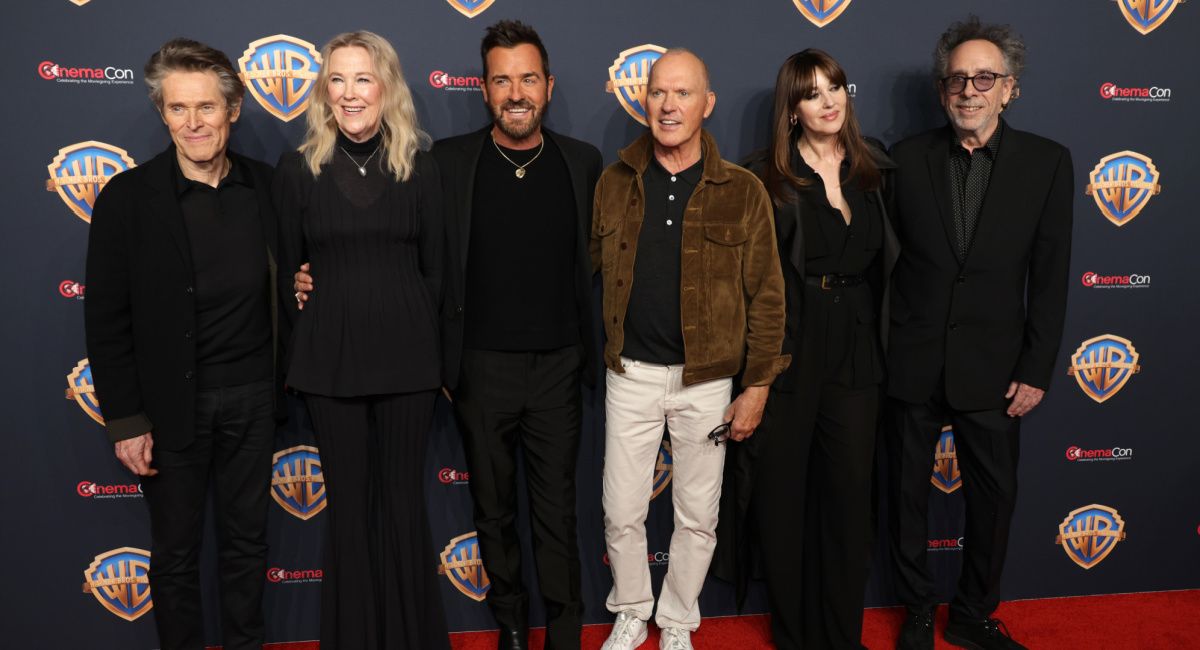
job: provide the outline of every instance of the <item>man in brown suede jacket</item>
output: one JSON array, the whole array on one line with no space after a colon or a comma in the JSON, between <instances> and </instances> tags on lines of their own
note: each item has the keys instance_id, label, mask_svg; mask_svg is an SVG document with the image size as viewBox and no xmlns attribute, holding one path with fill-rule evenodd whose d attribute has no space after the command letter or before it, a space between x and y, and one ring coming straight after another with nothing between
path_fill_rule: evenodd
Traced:
<instances>
[{"instance_id":1,"label":"man in brown suede jacket","mask_svg":"<svg viewBox=\"0 0 1200 650\"><path fill-rule=\"evenodd\" d=\"M655 619L662 632L660 649L691 650L690 633L699 627L698 599L713 552L725 448L720 443L729 436L738 441L752 434L761 419L770 383L790 360L780 353L784 331L785 301L768 195L754 174L721 159L713 138L701 128L716 102L703 61L688 51L677 49L666 52L652 67L646 93L650 131L619 153L619 160L604 171L596 188L591 239L592 264L601 271L604 291L603 316L607 337L606 451L603 478L606 544L615 583L605 605L618 616L604 650L632 650L646 639L646 623L654 607L648 566L645 524L657 454L666 422L672 443L675 526L670 547L670 561ZM740 373L743 390L731 404L733 376Z\"/></svg>"}]
</instances>

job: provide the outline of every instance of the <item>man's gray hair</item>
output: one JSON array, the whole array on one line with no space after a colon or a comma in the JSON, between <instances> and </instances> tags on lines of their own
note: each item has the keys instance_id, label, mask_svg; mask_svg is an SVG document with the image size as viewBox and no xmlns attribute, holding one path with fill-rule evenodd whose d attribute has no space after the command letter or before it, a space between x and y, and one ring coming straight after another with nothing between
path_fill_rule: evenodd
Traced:
<instances>
[{"instance_id":1,"label":"man's gray hair","mask_svg":"<svg viewBox=\"0 0 1200 650\"><path fill-rule=\"evenodd\" d=\"M984 40L990 42L1000 49L1007 69L1003 71L993 71L1006 73L1016 78L1020 77L1024 69L1026 48L1024 42L1011 26L998 24L983 24L977 16L971 14L966 20L952 24L939 38L933 54L933 73L936 81L949 75L949 54L961 44L973 40Z\"/></svg>"},{"instance_id":2,"label":"man's gray hair","mask_svg":"<svg viewBox=\"0 0 1200 650\"><path fill-rule=\"evenodd\" d=\"M144 69L144 80L147 86L149 97L161 113L164 107L162 83L165 77L172 72L213 72L218 78L219 88L228 109L231 112L240 106L245 92L245 87L232 63L223 52L200 42L183 38L176 38L165 43L151 56Z\"/></svg>"}]
</instances>

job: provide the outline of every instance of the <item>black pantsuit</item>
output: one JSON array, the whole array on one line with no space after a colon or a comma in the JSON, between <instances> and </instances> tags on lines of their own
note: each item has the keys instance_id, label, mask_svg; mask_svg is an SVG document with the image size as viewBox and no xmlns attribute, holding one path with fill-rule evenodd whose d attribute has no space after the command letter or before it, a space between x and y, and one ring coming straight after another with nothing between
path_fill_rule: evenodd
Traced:
<instances>
[{"instance_id":1,"label":"black pantsuit","mask_svg":"<svg viewBox=\"0 0 1200 650\"><path fill-rule=\"evenodd\" d=\"M940 389L930 401L920 405L889 399L888 412L892 434L890 438L889 477L892 502L889 524L894 544L893 553L900 579L897 585L901 601L913 609L930 610L939 602L926 563L928 528L927 517L931 462L944 422L952 425L966 508L966 524L962 571L956 593L950 606L951 616L958 620L980 620L988 617L1000 603L999 585L1006 554L1010 524L1016 501L1020 419L1007 416L1003 409L960 411L949 408Z\"/></svg>"},{"instance_id":2,"label":"black pantsuit","mask_svg":"<svg viewBox=\"0 0 1200 650\"><path fill-rule=\"evenodd\" d=\"M232 649L260 649L265 633L261 605L267 561L266 523L269 500L269 480L275 425L273 410L273 382L268 380L234 387L198 390L196 397L195 438L181 450L154 449L154 466L160 474L142 478L142 485L151 516L151 566L148 578L155 598L155 620L161 646L168 649L200 649L205 647L201 612L199 558L210 475L215 489L220 588L221 624L224 647Z\"/></svg>"},{"instance_id":3,"label":"black pantsuit","mask_svg":"<svg viewBox=\"0 0 1200 650\"><path fill-rule=\"evenodd\" d=\"M492 585L487 600L498 622L511 630L527 627L528 595L523 589L521 575L521 549L515 520L517 511L517 446L524 452L534 550L540 591L547 610L547 648L578 648L582 608L576 531L575 474L581 423L581 400L578 382L583 351L577 346L546 352L507 352L465 349L454 408L464 437L478 539Z\"/></svg>"},{"instance_id":4,"label":"black pantsuit","mask_svg":"<svg viewBox=\"0 0 1200 650\"><path fill-rule=\"evenodd\" d=\"M413 497L423 495L425 454L435 394L434 390L408 394L347 398L326 397L310 394L306 398L320 451L329 507L329 535L325 553L321 630L337 630L336 636L322 636L322 648L349 650L361 648L405 648L420 649L446 647L447 631L440 604L434 552L428 530L424 500Z\"/></svg>"}]
</instances>

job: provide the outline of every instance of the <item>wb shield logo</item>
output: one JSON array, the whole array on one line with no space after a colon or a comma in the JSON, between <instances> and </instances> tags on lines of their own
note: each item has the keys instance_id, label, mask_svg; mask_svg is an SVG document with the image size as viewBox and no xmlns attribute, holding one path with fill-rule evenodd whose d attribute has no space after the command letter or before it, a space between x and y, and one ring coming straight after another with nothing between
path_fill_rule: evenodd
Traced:
<instances>
[{"instance_id":1,"label":"wb shield logo","mask_svg":"<svg viewBox=\"0 0 1200 650\"><path fill-rule=\"evenodd\" d=\"M288 513L302 520L308 520L323 510L327 502L319 452L316 447L301 445L276 452L273 457L271 492L273 499Z\"/></svg>"},{"instance_id":2,"label":"wb shield logo","mask_svg":"<svg viewBox=\"0 0 1200 650\"><path fill-rule=\"evenodd\" d=\"M802 15L816 26L821 28L837 19L850 4L852 0L792 0Z\"/></svg>"},{"instance_id":3,"label":"wb shield logo","mask_svg":"<svg viewBox=\"0 0 1200 650\"><path fill-rule=\"evenodd\" d=\"M467 18L473 18L485 11L493 4L495 0L446 0L452 7Z\"/></svg>"},{"instance_id":4,"label":"wb shield logo","mask_svg":"<svg viewBox=\"0 0 1200 650\"><path fill-rule=\"evenodd\" d=\"M117 174L135 166L135 162L124 149L96 141L87 141L61 148L48 167L50 177L46 182L47 191L56 192L76 216L90 224L95 199L110 179Z\"/></svg>"},{"instance_id":5,"label":"wb shield logo","mask_svg":"<svg viewBox=\"0 0 1200 650\"><path fill-rule=\"evenodd\" d=\"M238 62L241 77L250 93L263 108L282 121L290 121L304 112L308 105L312 90L322 63L320 54L311 43L290 36L279 34L251 42Z\"/></svg>"},{"instance_id":6,"label":"wb shield logo","mask_svg":"<svg viewBox=\"0 0 1200 650\"><path fill-rule=\"evenodd\" d=\"M651 44L645 44L622 51L609 70L609 80L606 84L606 91L615 94L620 104L630 116L643 125L648 126L647 116L645 106L647 85L650 68L667 49Z\"/></svg>"},{"instance_id":7,"label":"wb shield logo","mask_svg":"<svg viewBox=\"0 0 1200 650\"><path fill-rule=\"evenodd\" d=\"M150 553L144 550L130 547L123 547L97 555L84 572L83 593L91 593L103 607L113 614L128 621L134 621L152 609L152 604L148 574L150 566Z\"/></svg>"},{"instance_id":8,"label":"wb shield logo","mask_svg":"<svg viewBox=\"0 0 1200 650\"><path fill-rule=\"evenodd\" d=\"M67 378L68 387L65 393L66 399L76 401L84 412L99 424L104 425L104 420L100 408L99 401L95 392L91 369L87 358L79 361Z\"/></svg>"},{"instance_id":9,"label":"wb shield logo","mask_svg":"<svg viewBox=\"0 0 1200 650\"><path fill-rule=\"evenodd\" d=\"M1082 568L1089 569L1103 561L1112 551L1120 541L1126 538L1125 523L1115 509L1100 504L1094 504L1072 510L1059 526L1059 532L1055 542L1061 544L1069 557Z\"/></svg>"},{"instance_id":10,"label":"wb shield logo","mask_svg":"<svg viewBox=\"0 0 1200 650\"><path fill-rule=\"evenodd\" d=\"M1106 334L1085 340L1071 357L1071 365L1068 372L1074 375L1083 392L1097 402L1102 403L1113 396L1123 388L1132 376L1140 371L1138 363L1140 356L1130 340L1110 334Z\"/></svg>"},{"instance_id":11,"label":"wb shield logo","mask_svg":"<svg viewBox=\"0 0 1200 650\"><path fill-rule=\"evenodd\" d=\"M1117 227L1123 226L1137 216L1149 202L1152 196L1160 193L1162 188L1158 183L1160 175L1150 158L1129 150L1105 156L1091 172L1085 194L1091 195L1104 216Z\"/></svg>"},{"instance_id":12,"label":"wb shield logo","mask_svg":"<svg viewBox=\"0 0 1200 650\"><path fill-rule=\"evenodd\" d=\"M671 482L673 463L671 445L670 441L664 439L659 451L655 467L655 473L653 479L651 500L657 498Z\"/></svg>"},{"instance_id":13,"label":"wb shield logo","mask_svg":"<svg viewBox=\"0 0 1200 650\"><path fill-rule=\"evenodd\" d=\"M947 494L953 493L961 487L962 481L956 454L956 450L952 427L948 425L943 427L935 449L934 464L931 483L941 491Z\"/></svg>"},{"instance_id":14,"label":"wb shield logo","mask_svg":"<svg viewBox=\"0 0 1200 650\"><path fill-rule=\"evenodd\" d=\"M447 576L453 586L464 595L476 601L483 602L490 587L490 581L483 567L476 532L471 532L451 539L440 555L439 573Z\"/></svg>"},{"instance_id":15,"label":"wb shield logo","mask_svg":"<svg viewBox=\"0 0 1200 650\"><path fill-rule=\"evenodd\" d=\"M1163 24L1175 9L1184 0L1115 0L1128 23L1141 34L1146 35Z\"/></svg>"}]
</instances>

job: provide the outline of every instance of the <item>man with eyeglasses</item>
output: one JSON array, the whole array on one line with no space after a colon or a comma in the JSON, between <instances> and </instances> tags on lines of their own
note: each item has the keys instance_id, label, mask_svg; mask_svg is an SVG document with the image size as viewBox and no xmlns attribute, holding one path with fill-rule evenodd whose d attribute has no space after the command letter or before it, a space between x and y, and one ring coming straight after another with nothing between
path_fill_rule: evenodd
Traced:
<instances>
[{"instance_id":1,"label":"man with eyeglasses","mask_svg":"<svg viewBox=\"0 0 1200 650\"><path fill-rule=\"evenodd\" d=\"M1016 498L1020 421L1039 403L1050 384L1064 323L1072 226L1073 173L1070 153L1058 143L1009 127L999 115L1017 97L1026 48L1009 26L983 24L974 16L947 29L935 48L934 75L949 125L902 141L890 152L896 163L893 213L902 251L892 276L891 321L888 353L890 525L892 549L898 572L897 592L908 610L897 648L933 649L933 612L939 599L926 565L928 496L935 447L944 423L952 425L966 504L963 566L944 639L951 644L971 648L1023 648L992 615L999 603L999 586Z\"/></svg>"},{"instance_id":2,"label":"man with eyeglasses","mask_svg":"<svg viewBox=\"0 0 1200 650\"><path fill-rule=\"evenodd\" d=\"M606 419L603 500L606 544L614 581L605 605L617 618L603 650L633 650L647 638L646 623L655 609L647 558L646 522L657 455L665 424L672 442L674 529L670 545L670 563L657 604L656 622L662 633L659 646L661 650L692 650L691 635L700 625L699 597L715 547L726 438L741 440L751 435L762 418L769 385L790 359L781 353L785 321L782 271L778 258L769 196L755 175L722 159L712 136L701 127L716 103L704 62L688 50L671 49L652 66L647 85L648 131L618 154L619 160L606 169L596 186L591 237L593 266L602 274L606 377ZM734 400L733 376L740 376L741 389Z\"/></svg>"}]
</instances>

